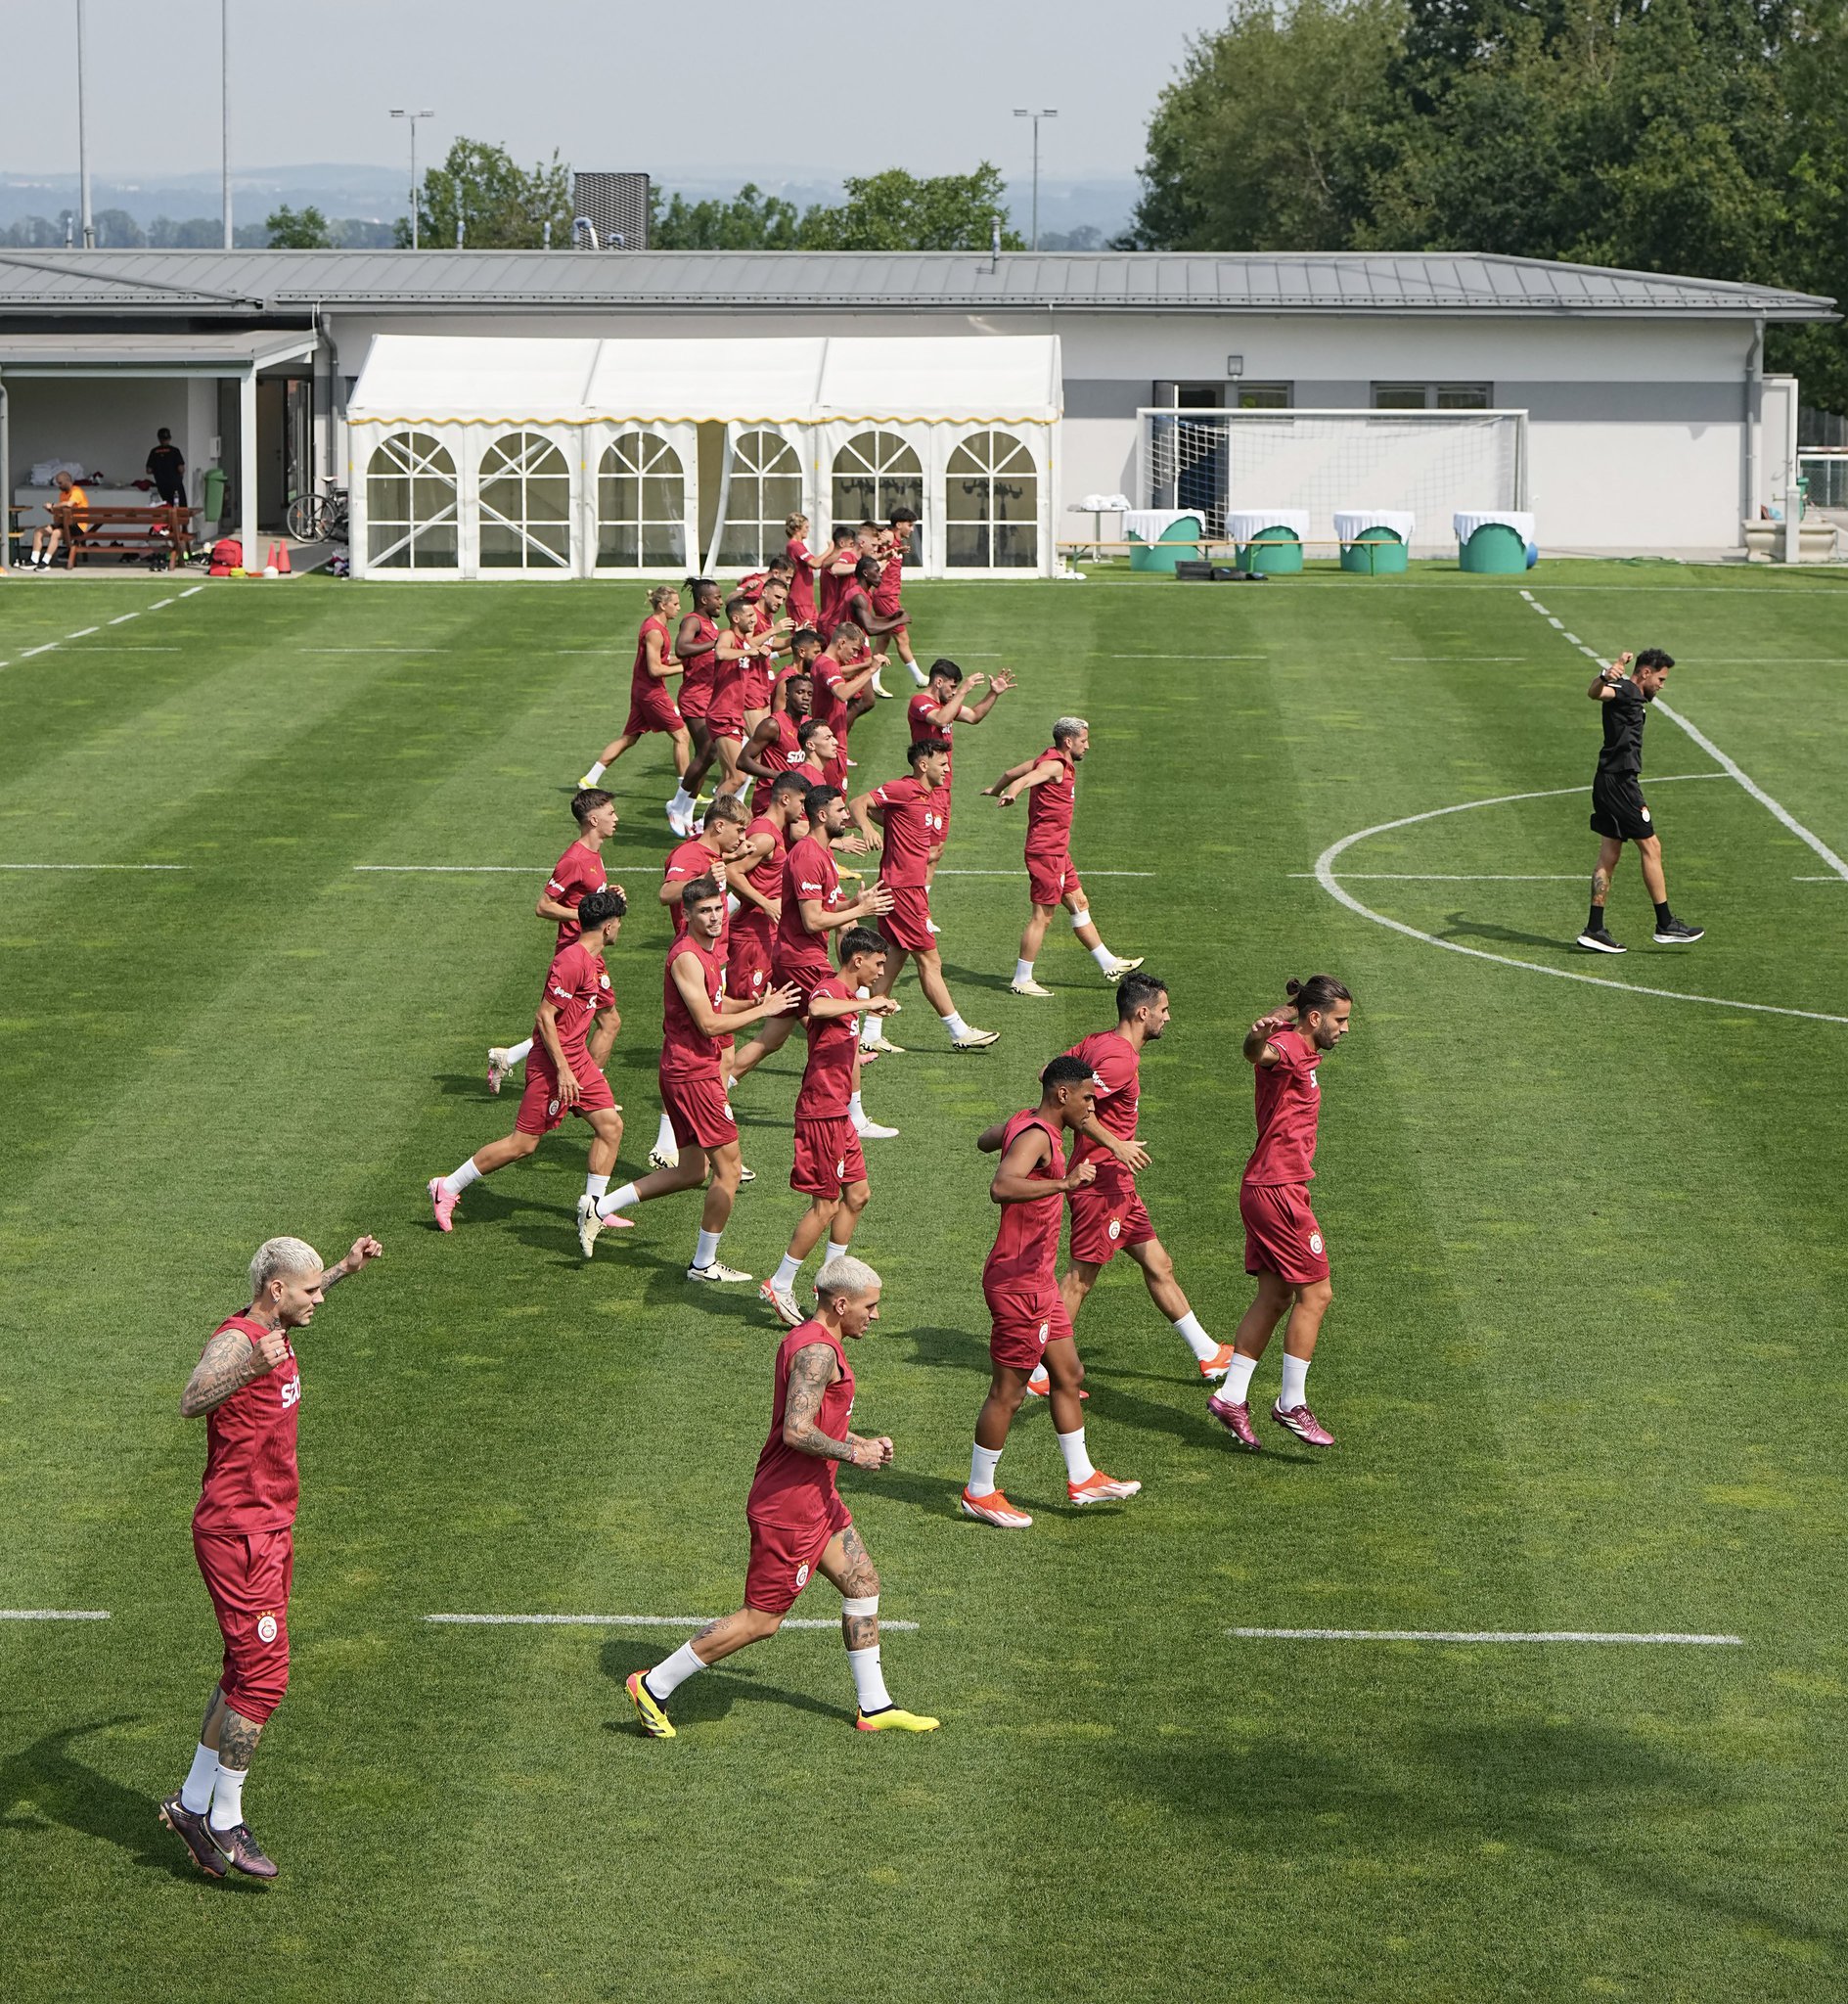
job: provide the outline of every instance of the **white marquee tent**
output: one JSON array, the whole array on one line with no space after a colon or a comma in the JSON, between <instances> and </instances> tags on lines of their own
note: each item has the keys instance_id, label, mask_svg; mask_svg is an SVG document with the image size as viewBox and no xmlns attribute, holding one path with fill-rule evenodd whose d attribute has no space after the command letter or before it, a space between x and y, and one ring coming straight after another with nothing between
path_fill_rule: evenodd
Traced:
<instances>
[{"instance_id":1,"label":"white marquee tent","mask_svg":"<svg viewBox=\"0 0 1848 2004\"><path fill-rule=\"evenodd\" d=\"M814 543L835 523L879 519L904 504L920 513L919 569L927 575L1051 573L1062 367L1058 337L610 339L382 335L373 341L349 405L355 573L371 575L671 576L754 567L782 549L788 514L808 515Z\"/></svg>"}]
</instances>

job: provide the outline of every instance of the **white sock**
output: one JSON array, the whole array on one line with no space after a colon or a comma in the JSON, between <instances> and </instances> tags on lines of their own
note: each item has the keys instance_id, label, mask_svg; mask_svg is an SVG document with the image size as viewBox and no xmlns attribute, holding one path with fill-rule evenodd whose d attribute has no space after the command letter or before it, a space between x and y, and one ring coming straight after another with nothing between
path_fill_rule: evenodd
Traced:
<instances>
[{"instance_id":1,"label":"white sock","mask_svg":"<svg viewBox=\"0 0 1848 2004\"><path fill-rule=\"evenodd\" d=\"M1282 1386L1278 1403L1286 1412L1306 1403L1306 1380L1310 1360L1295 1358L1285 1353L1283 1359L1282 1374Z\"/></svg>"},{"instance_id":2,"label":"white sock","mask_svg":"<svg viewBox=\"0 0 1848 2004\"><path fill-rule=\"evenodd\" d=\"M927 677L917 661L914 660L907 664L916 683L921 687L927 685Z\"/></svg>"},{"instance_id":3,"label":"white sock","mask_svg":"<svg viewBox=\"0 0 1848 2004\"><path fill-rule=\"evenodd\" d=\"M958 1012L953 1011L940 1019L954 1040L968 1035L968 1026Z\"/></svg>"},{"instance_id":4,"label":"white sock","mask_svg":"<svg viewBox=\"0 0 1848 2004\"><path fill-rule=\"evenodd\" d=\"M661 1116L654 1149L654 1153L671 1156L677 1153L677 1145L671 1120L664 1111Z\"/></svg>"},{"instance_id":5,"label":"white sock","mask_svg":"<svg viewBox=\"0 0 1848 2004\"><path fill-rule=\"evenodd\" d=\"M1084 1430L1082 1426L1070 1434L1057 1434L1057 1438L1066 1466L1068 1480L1073 1484L1082 1483L1096 1472L1086 1450Z\"/></svg>"},{"instance_id":6,"label":"white sock","mask_svg":"<svg viewBox=\"0 0 1848 2004\"><path fill-rule=\"evenodd\" d=\"M721 1233L701 1229L698 1235L693 1264L696 1268L704 1269L716 1262Z\"/></svg>"},{"instance_id":7,"label":"white sock","mask_svg":"<svg viewBox=\"0 0 1848 2004\"><path fill-rule=\"evenodd\" d=\"M215 1778L209 1819L210 1825L214 1830L227 1831L242 1822L242 1793L248 1770L233 1768L220 1763Z\"/></svg>"},{"instance_id":8,"label":"white sock","mask_svg":"<svg viewBox=\"0 0 1848 2004\"><path fill-rule=\"evenodd\" d=\"M1094 948L1090 949L1091 955L1101 970L1106 972L1114 965L1114 955L1106 945L1101 942Z\"/></svg>"},{"instance_id":9,"label":"white sock","mask_svg":"<svg viewBox=\"0 0 1848 2004\"><path fill-rule=\"evenodd\" d=\"M509 1069L525 1061L533 1047L533 1038L528 1038L507 1048L507 1064Z\"/></svg>"},{"instance_id":10,"label":"white sock","mask_svg":"<svg viewBox=\"0 0 1848 2004\"><path fill-rule=\"evenodd\" d=\"M1014 983L1023 983L1032 979L1033 974L1034 962L1023 959L1017 959L1014 978Z\"/></svg>"},{"instance_id":11,"label":"white sock","mask_svg":"<svg viewBox=\"0 0 1848 2004\"><path fill-rule=\"evenodd\" d=\"M791 1253L786 1253L773 1277L772 1286L775 1291L791 1294L795 1286L804 1260Z\"/></svg>"},{"instance_id":12,"label":"white sock","mask_svg":"<svg viewBox=\"0 0 1848 2004\"><path fill-rule=\"evenodd\" d=\"M597 1205L597 1211L600 1218L606 1219L628 1207L638 1205L641 1200L636 1184L630 1181L610 1195L601 1198Z\"/></svg>"},{"instance_id":13,"label":"white sock","mask_svg":"<svg viewBox=\"0 0 1848 2004\"><path fill-rule=\"evenodd\" d=\"M849 1116L856 1129L860 1128L866 1121L861 1091L857 1089L850 1094Z\"/></svg>"},{"instance_id":14,"label":"white sock","mask_svg":"<svg viewBox=\"0 0 1848 2004\"><path fill-rule=\"evenodd\" d=\"M1195 1314L1191 1310L1181 1318L1174 1320L1172 1326L1187 1343L1197 1360L1204 1361L1214 1357L1219 1346L1202 1329Z\"/></svg>"},{"instance_id":15,"label":"white sock","mask_svg":"<svg viewBox=\"0 0 1848 2004\"><path fill-rule=\"evenodd\" d=\"M678 784L676 793L668 804L671 812L682 813L691 812L695 803L694 798L687 791L683 782Z\"/></svg>"},{"instance_id":16,"label":"white sock","mask_svg":"<svg viewBox=\"0 0 1848 2004\"><path fill-rule=\"evenodd\" d=\"M480 1173L471 1157L449 1176L443 1178L441 1187L451 1196L458 1197L475 1181L480 1179Z\"/></svg>"},{"instance_id":17,"label":"white sock","mask_svg":"<svg viewBox=\"0 0 1848 2004\"><path fill-rule=\"evenodd\" d=\"M892 1708L892 1703L883 1678L879 1644L865 1649L847 1651L847 1661L854 1680L860 1712L864 1715Z\"/></svg>"},{"instance_id":18,"label":"white sock","mask_svg":"<svg viewBox=\"0 0 1848 2004\"><path fill-rule=\"evenodd\" d=\"M600 760L592 763L587 769L585 776L585 783L590 786L595 786L602 777L607 769L604 763Z\"/></svg>"},{"instance_id":19,"label":"white sock","mask_svg":"<svg viewBox=\"0 0 1848 2004\"><path fill-rule=\"evenodd\" d=\"M593 1199L601 1199L607 1195L609 1181L608 1175L600 1175L592 1173L586 1176L586 1195Z\"/></svg>"},{"instance_id":20,"label":"white sock","mask_svg":"<svg viewBox=\"0 0 1848 2004\"><path fill-rule=\"evenodd\" d=\"M1238 1404L1246 1402L1250 1382L1256 1367L1257 1360L1235 1351L1225 1379L1214 1395L1230 1403Z\"/></svg>"},{"instance_id":21,"label":"white sock","mask_svg":"<svg viewBox=\"0 0 1848 2004\"><path fill-rule=\"evenodd\" d=\"M879 1017L868 1014L863 1016L860 1030L860 1043L863 1048L873 1048L878 1042L881 1034L881 1021Z\"/></svg>"},{"instance_id":22,"label":"white sock","mask_svg":"<svg viewBox=\"0 0 1848 2004\"><path fill-rule=\"evenodd\" d=\"M1003 1449L989 1450L976 1443L972 1448L971 1469L968 1492L975 1497L992 1493L997 1486L997 1468Z\"/></svg>"},{"instance_id":23,"label":"white sock","mask_svg":"<svg viewBox=\"0 0 1848 2004\"><path fill-rule=\"evenodd\" d=\"M664 1702L679 1686L707 1665L695 1653L692 1642L682 1645L667 1659L645 1673L643 1682L657 1702Z\"/></svg>"},{"instance_id":24,"label":"white sock","mask_svg":"<svg viewBox=\"0 0 1848 2004\"><path fill-rule=\"evenodd\" d=\"M195 1815L203 1814L210 1802L219 1764L217 1750L206 1747L202 1741L197 1747L193 1762L181 1791L181 1805Z\"/></svg>"}]
</instances>

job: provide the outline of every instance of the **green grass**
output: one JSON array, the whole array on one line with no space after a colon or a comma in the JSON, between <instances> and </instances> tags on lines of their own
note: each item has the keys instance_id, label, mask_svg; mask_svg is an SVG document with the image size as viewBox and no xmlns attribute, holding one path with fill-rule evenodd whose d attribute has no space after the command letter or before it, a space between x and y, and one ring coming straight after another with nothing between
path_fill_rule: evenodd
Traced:
<instances>
[{"instance_id":1,"label":"green grass","mask_svg":"<svg viewBox=\"0 0 1848 2004\"><path fill-rule=\"evenodd\" d=\"M1055 1003L1006 993L1025 893L1017 876L945 878L936 901L953 990L996 1051L952 1058L907 978L902 1058L869 1075L871 1109L906 1133L878 1151L861 1249L887 1277L887 1314L860 1356L859 1425L896 1436L896 1468L844 1483L883 1578L894 1695L944 1716L941 1735L898 1745L857 1737L837 1640L792 1632L684 1688L671 1746L636 1738L620 1680L673 1646L661 1631L429 1628L430 1610L717 1613L738 1603L775 1333L749 1299L687 1290L693 1200L653 1205L585 1270L571 1230L581 1133L470 1193L453 1239L429 1229L422 1185L512 1123L480 1084L484 1046L524 1032L547 955L530 898L567 834L567 784L623 709L637 593L518 587L218 586L112 627L164 588L111 580L0 586L0 861L183 863L172 873L1 873L0 1606L109 1609L107 1624L0 1623L0 1991L24 2000L205 1996L234 1981L267 1999L745 1998L1817 1999L1844 1985L1843 1289L1848 1025L1595 987L1443 950L1342 909L1306 873L1338 837L1433 807L1585 785L1599 737L1584 660L1505 581L1430 570L1402 582L1316 574L1252 590L1124 582L917 588L921 640L1023 684L961 748L952 867L1012 870L1020 833L975 792L1073 708L1094 721L1075 843L1105 938L1172 981L1176 1025L1145 1067L1146 1196L1202 1319L1228 1336L1248 1298L1236 1200L1252 1116L1239 1037L1291 975L1332 969L1357 995L1356 1032L1328 1064L1318 1197L1338 1291L1310 1385L1338 1449L1235 1457L1134 1274L1112 1267L1081 1318L1097 1460L1148 1486L1122 1511L1067 1512L1046 1414L1024 1416L1002 1471L1038 1524L1009 1538L952 1515L987 1366L977 1272L992 1227L974 1131L1027 1098L1038 1063L1109 1018L1107 993L1061 928L1041 959ZM1353 894L1423 934L1617 983L1848 1017L1847 887L1741 788L1724 779L1653 787L1677 908L1710 930L1690 954L1656 952L1632 863L1612 903L1625 962L1574 954L1592 850L1583 794L1528 799L1406 826L1347 850L1343 871L1559 876L1563 882L1360 881ZM286 1874L272 1889L199 1882L153 1811L183 1772L217 1646L186 1533L203 1444L176 1390L264 1235L301 1231L331 1256L364 1227L387 1248L305 1337L294 1681L261 1750L246 1806ZM1825 843L1848 851L1848 656L1836 578L1551 564L1524 582L1590 646L1672 648L1671 701ZM642 893L615 955L632 1170L654 1134L663 762L653 746L623 764L612 872ZM725 1254L762 1275L789 1231L788 1053L740 1098L752 1164ZM1230 1640L1231 1625L1735 1632L1744 1649L1285 1644ZM900 770L901 716L884 705L854 739L867 783ZM366 877L372 862L530 864L528 877ZM1712 761L1657 715L1648 770L1694 774Z\"/></svg>"}]
</instances>

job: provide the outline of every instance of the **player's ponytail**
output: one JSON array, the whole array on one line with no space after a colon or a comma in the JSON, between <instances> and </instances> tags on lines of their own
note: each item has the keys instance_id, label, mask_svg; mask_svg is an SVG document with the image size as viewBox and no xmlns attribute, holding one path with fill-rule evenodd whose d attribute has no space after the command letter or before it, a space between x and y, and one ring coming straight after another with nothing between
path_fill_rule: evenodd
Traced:
<instances>
[{"instance_id":1,"label":"player's ponytail","mask_svg":"<svg viewBox=\"0 0 1848 2004\"><path fill-rule=\"evenodd\" d=\"M1302 981L1291 979L1285 984L1286 995L1300 1019L1313 1011L1327 1011L1334 1002L1352 999L1350 992L1343 983L1329 974L1317 974Z\"/></svg>"},{"instance_id":2,"label":"player's ponytail","mask_svg":"<svg viewBox=\"0 0 1848 2004\"><path fill-rule=\"evenodd\" d=\"M679 596L679 588L664 583L652 588L648 594L648 602L653 612L658 613L668 600Z\"/></svg>"}]
</instances>

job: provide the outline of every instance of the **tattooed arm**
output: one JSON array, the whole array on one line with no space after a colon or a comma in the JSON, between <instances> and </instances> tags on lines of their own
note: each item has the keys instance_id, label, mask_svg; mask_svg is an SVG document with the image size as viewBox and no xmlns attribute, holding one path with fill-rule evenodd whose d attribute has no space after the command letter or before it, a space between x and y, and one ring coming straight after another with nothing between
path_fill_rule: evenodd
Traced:
<instances>
[{"instance_id":1,"label":"tattooed arm","mask_svg":"<svg viewBox=\"0 0 1848 2004\"><path fill-rule=\"evenodd\" d=\"M347 1254L336 1265L325 1270L321 1277L321 1287L324 1293L382 1254L383 1247L371 1234L362 1234L353 1244Z\"/></svg>"},{"instance_id":2,"label":"tattooed arm","mask_svg":"<svg viewBox=\"0 0 1848 2004\"><path fill-rule=\"evenodd\" d=\"M839 1441L820 1432L817 1417L822 1398L838 1374L834 1352L827 1344L806 1344L791 1360L787 1391L783 1437L786 1444L802 1452L862 1467L877 1468L891 1460L890 1439L871 1439L849 1434Z\"/></svg>"},{"instance_id":3,"label":"tattooed arm","mask_svg":"<svg viewBox=\"0 0 1848 2004\"><path fill-rule=\"evenodd\" d=\"M180 1396L180 1414L187 1419L202 1416L218 1406L244 1387L276 1367L290 1353L287 1334L280 1329L268 1331L256 1344L236 1328L224 1330L210 1340Z\"/></svg>"}]
</instances>

